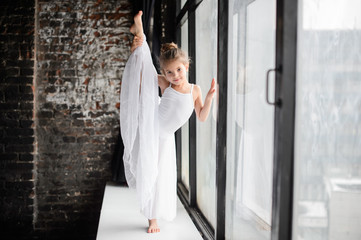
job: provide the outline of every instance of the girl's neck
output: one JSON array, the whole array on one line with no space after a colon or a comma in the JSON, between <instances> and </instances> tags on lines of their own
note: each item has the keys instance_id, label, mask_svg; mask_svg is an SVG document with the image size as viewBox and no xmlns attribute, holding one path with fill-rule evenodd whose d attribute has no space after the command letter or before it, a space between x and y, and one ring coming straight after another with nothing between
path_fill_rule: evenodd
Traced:
<instances>
[{"instance_id":1,"label":"girl's neck","mask_svg":"<svg viewBox=\"0 0 361 240\"><path fill-rule=\"evenodd\" d=\"M178 85L171 84L171 88L172 88L177 91L180 92L187 92L188 88L189 90L189 84L190 86L189 82L185 81L184 82Z\"/></svg>"}]
</instances>

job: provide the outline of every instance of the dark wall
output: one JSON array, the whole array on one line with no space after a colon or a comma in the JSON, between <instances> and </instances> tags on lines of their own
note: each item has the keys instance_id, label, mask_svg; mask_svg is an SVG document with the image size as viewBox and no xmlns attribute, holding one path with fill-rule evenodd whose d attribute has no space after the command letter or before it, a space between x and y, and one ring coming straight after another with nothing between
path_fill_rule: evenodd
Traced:
<instances>
[{"instance_id":1,"label":"dark wall","mask_svg":"<svg viewBox=\"0 0 361 240\"><path fill-rule=\"evenodd\" d=\"M34 1L0 1L0 117L0 207L1 211L0 218L0 224L1 238L6 239L10 236L15 239L21 239L18 235L28 236L32 230L33 213L34 203L34 179L33 172L34 132L33 109L34 98L33 87L34 63L34 9L35 5ZM12 233L7 237L7 232Z\"/></svg>"},{"instance_id":2,"label":"dark wall","mask_svg":"<svg viewBox=\"0 0 361 240\"><path fill-rule=\"evenodd\" d=\"M0 161L1 212L0 223L3 239L95 239L105 183L111 179L110 163L119 132L119 96L122 72L129 54L129 42L131 38L129 31L132 19L130 2L126 0L74 0L56 1L48 0L28 1L13 1L0 1L1 22L0 27L0 115L1 129Z\"/></svg>"},{"instance_id":3,"label":"dark wall","mask_svg":"<svg viewBox=\"0 0 361 240\"><path fill-rule=\"evenodd\" d=\"M131 22L131 7L128 1L111 0L107 1L87 0L46 1L38 0L38 7L36 91L36 133L38 144L36 166L36 221L35 226L38 231L44 233L45 238L69 236L85 239L95 239L105 183L111 179L110 163L119 132L119 97L122 72L129 55L129 41L131 37L129 30Z\"/></svg>"}]
</instances>

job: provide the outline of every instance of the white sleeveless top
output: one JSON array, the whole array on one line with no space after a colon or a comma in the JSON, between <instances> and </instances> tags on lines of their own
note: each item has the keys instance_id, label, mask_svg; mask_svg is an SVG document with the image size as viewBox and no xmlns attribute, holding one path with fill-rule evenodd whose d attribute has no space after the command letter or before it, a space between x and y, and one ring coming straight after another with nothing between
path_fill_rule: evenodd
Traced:
<instances>
[{"instance_id":1,"label":"white sleeveless top","mask_svg":"<svg viewBox=\"0 0 361 240\"><path fill-rule=\"evenodd\" d=\"M194 85L192 83L190 93L181 93L175 90L170 86L165 89L164 93L161 98L161 101L159 107L159 134L164 137L171 135L183 125L187 122L193 111L194 107L193 95L192 93Z\"/></svg>"}]
</instances>

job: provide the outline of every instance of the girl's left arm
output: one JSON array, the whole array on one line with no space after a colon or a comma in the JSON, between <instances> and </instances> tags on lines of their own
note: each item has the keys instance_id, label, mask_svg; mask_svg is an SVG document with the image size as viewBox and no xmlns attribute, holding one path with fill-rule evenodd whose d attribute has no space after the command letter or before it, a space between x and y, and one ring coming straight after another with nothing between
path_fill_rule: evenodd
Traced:
<instances>
[{"instance_id":1,"label":"girl's left arm","mask_svg":"<svg viewBox=\"0 0 361 240\"><path fill-rule=\"evenodd\" d=\"M201 90L197 85L195 89L196 91L196 97L195 104L194 104L197 117L202 122L206 121L207 117L208 117L212 102L213 97L216 89L215 86L215 80L213 77L212 81L211 86L209 90L205 99L204 105L203 106L202 99L202 95Z\"/></svg>"}]
</instances>

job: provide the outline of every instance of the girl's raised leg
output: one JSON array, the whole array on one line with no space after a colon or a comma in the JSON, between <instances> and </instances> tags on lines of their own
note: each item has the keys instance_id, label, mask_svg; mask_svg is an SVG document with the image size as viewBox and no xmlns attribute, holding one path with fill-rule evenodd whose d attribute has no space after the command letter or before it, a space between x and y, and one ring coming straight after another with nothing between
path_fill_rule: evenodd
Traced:
<instances>
[{"instance_id":1,"label":"girl's raised leg","mask_svg":"<svg viewBox=\"0 0 361 240\"><path fill-rule=\"evenodd\" d=\"M139 11L134 17L134 23L130 28L130 32L134 35L140 38L143 38L143 34L142 17L142 11Z\"/></svg>"},{"instance_id":2,"label":"girl's raised leg","mask_svg":"<svg viewBox=\"0 0 361 240\"><path fill-rule=\"evenodd\" d=\"M143 39L144 41L143 35L142 18L141 20L142 15L142 11L139 11L134 17L134 24L130 27L130 31L134 36L131 46L131 51L132 53L135 49L143 44Z\"/></svg>"},{"instance_id":3,"label":"girl's raised leg","mask_svg":"<svg viewBox=\"0 0 361 240\"><path fill-rule=\"evenodd\" d=\"M134 17L134 24L130 27L130 31L134 36L134 38L131 47L131 51L132 53L135 49L143 44L144 37L142 21L142 16L143 12L141 11L139 11ZM155 233L160 232L160 229L157 223L157 219L149 219L148 222L149 222L148 233Z\"/></svg>"}]
</instances>

